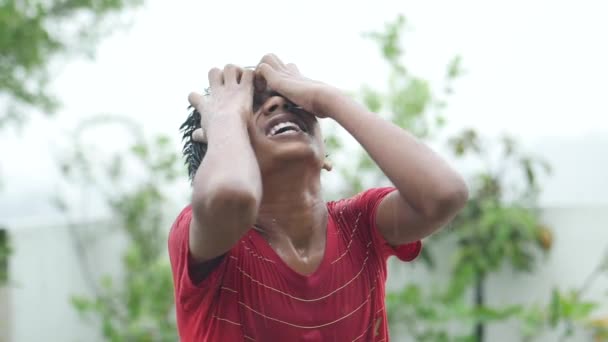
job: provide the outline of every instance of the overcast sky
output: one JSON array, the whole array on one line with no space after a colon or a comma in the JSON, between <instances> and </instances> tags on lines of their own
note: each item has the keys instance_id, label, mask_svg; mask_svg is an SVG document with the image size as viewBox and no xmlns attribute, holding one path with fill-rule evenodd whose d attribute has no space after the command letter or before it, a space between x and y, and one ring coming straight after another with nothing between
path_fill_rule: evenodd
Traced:
<instances>
[{"instance_id":1,"label":"overcast sky","mask_svg":"<svg viewBox=\"0 0 608 342\"><path fill-rule=\"evenodd\" d=\"M467 74L458 83L446 114L453 127L474 126L489 135L510 132L531 143L553 138L577 141L608 136L608 97L606 93L608 76L608 19L608 2L604 1L367 1L172 1L151 0L132 17L132 27L109 38L100 44L95 61L72 60L56 71L53 88L65 105L52 120L35 117L20 135L4 130L0 142L5 203L20 207L53 189L53 160L51 151L80 118L102 113L127 115L137 120L149 131L174 134L184 117L188 92L205 88L207 69L229 63L253 65L267 52L273 52L287 61L296 63L306 75L348 90L357 90L362 84L383 85L386 73L375 45L361 37L362 32L382 29L384 23L402 12L408 19L410 31L405 37L406 63L416 74L432 81L440 80L450 59L456 55L461 55ZM100 143L111 146L125 142L106 136L100 138Z\"/></svg>"}]
</instances>

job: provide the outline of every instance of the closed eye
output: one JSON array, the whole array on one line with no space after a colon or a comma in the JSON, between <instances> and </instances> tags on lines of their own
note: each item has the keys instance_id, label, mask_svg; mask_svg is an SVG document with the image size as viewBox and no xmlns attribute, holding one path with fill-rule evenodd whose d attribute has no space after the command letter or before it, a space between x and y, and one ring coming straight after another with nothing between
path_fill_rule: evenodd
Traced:
<instances>
[{"instance_id":1,"label":"closed eye","mask_svg":"<svg viewBox=\"0 0 608 342\"><path fill-rule=\"evenodd\" d=\"M299 106L290 102L288 105L287 109L292 112L296 114L309 114L309 113Z\"/></svg>"}]
</instances>

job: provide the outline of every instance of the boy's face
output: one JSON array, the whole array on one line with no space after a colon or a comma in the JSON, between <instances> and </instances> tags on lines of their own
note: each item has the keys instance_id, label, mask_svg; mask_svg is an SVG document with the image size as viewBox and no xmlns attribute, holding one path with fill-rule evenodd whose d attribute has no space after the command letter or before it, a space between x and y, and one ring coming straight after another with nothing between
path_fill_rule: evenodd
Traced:
<instances>
[{"instance_id":1,"label":"boy's face","mask_svg":"<svg viewBox=\"0 0 608 342\"><path fill-rule=\"evenodd\" d=\"M283 97L270 89L255 93L253 105L253 114L249 126L250 139L263 175L288 162L300 162L306 160L313 166L321 170L325 157L325 148L318 120L314 115L297 108Z\"/></svg>"}]
</instances>

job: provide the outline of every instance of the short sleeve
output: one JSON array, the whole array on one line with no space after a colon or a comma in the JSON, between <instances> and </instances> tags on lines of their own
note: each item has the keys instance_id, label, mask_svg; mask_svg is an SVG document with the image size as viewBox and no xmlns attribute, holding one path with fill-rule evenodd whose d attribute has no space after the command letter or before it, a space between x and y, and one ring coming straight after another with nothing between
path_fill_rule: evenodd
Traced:
<instances>
[{"instance_id":1,"label":"short sleeve","mask_svg":"<svg viewBox=\"0 0 608 342\"><path fill-rule=\"evenodd\" d=\"M353 198L351 205L355 207L357 211L361 212L363 217L366 221L373 243L377 249L381 251L381 256L385 260L394 255L403 261L413 261L421 253L422 243L420 240L405 244L396 246L389 245L378 229L376 223L376 216L377 210L381 202L387 195L396 190L394 187L385 187L381 188L373 188L360 193Z\"/></svg>"},{"instance_id":2,"label":"short sleeve","mask_svg":"<svg viewBox=\"0 0 608 342\"><path fill-rule=\"evenodd\" d=\"M193 280L193 275L199 270L207 265L203 264L192 265L194 263L189 250L189 229L192 216L191 206L184 208L175 221L169 233L168 243L169 255L173 277L176 303L179 311L180 307L184 310L188 311L188 307L200 306L202 302L211 297L219 286L222 276L225 271L226 258L225 257L205 276L203 280L196 284Z\"/></svg>"}]
</instances>

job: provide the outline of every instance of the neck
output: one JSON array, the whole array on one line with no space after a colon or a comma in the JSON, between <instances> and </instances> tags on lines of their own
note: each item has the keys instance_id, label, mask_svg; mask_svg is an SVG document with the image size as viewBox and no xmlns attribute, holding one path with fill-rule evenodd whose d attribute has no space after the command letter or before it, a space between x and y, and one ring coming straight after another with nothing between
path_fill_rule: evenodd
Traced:
<instances>
[{"instance_id":1,"label":"neck","mask_svg":"<svg viewBox=\"0 0 608 342\"><path fill-rule=\"evenodd\" d=\"M263 176L263 196L258 215L256 226L269 242L288 243L297 249L307 249L320 238L324 241L326 228L327 216L326 205L321 195L320 176L320 170L306 170L299 165L294 166L289 170L280 170Z\"/></svg>"}]
</instances>

